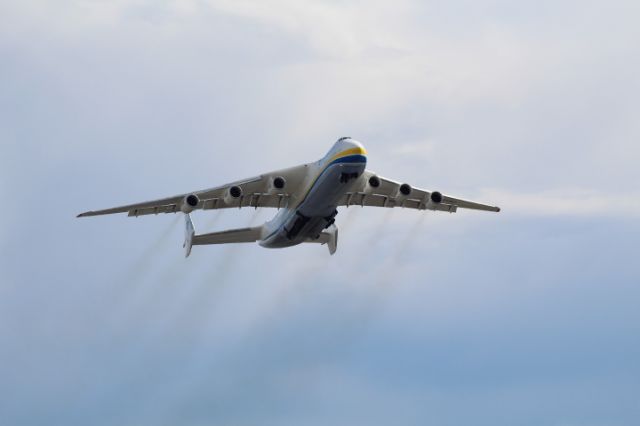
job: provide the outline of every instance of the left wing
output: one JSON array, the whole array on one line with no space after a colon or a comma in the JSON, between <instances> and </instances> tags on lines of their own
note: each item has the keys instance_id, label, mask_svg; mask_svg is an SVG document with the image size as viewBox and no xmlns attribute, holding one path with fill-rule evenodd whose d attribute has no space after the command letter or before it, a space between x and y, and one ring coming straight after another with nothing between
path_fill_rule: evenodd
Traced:
<instances>
[{"instance_id":1,"label":"left wing","mask_svg":"<svg viewBox=\"0 0 640 426\"><path fill-rule=\"evenodd\" d=\"M359 179L353 191L345 194L338 205L345 206L353 205L383 207L402 207L423 210L434 210L454 213L459 208L497 212L501 211L499 207L479 203L447 196L435 191L430 192L378 176L367 169Z\"/></svg>"},{"instance_id":2,"label":"left wing","mask_svg":"<svg viewBox=\"0 0 640 426\"><path fill-rule=\"evenodd\" d=\"M153 214L182 212L187 213L197 209L216 209L236 207L266 207L279 208L287 206L292 196L298 192L305 181L307 164L268 173L256 177L243 180L208 189L140 203L131 204L107 209L81 213L77 217L82 217L121 213L128 213L128 216L137 216Z\"/></svg>"}]
</instances>

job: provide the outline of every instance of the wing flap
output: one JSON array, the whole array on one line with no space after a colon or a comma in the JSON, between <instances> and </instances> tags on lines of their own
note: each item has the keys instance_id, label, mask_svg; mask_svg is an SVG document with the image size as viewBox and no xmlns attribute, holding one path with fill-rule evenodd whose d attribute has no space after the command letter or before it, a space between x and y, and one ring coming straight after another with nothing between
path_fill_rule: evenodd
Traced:
<instances>
[{"instance_id":1,"label":"wing flap","mask_svg":"<svg viewBox=\"0 0 640 426\"><path fill-rule=\"evenodd\" d=\"M165 213L174 213L180 210L176 204L169 205L150 207L146 207L136 208L128 211L128 217L136 217L145 215Z\"/></svg>"},{"instance_id":2,"label":"wing flap","mask_svg":"<svg viewBox=\"0 0 640 426\"><path fill-rule=\"evenodd\" d=\"M391 196L377 193L355 192L350 192L345 194L337 205L353 206L387 207L404 207L408 208L419 209L422 202L420 199L412 198L407 198L401 199Z\"/></svg>"}]
</instances>

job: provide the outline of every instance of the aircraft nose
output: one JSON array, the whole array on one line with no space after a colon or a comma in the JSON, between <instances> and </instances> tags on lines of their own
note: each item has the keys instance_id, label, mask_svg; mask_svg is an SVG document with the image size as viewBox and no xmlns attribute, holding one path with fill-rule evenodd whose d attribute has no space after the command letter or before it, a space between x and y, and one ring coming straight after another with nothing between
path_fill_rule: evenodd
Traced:
<instances>
[{"instance_id":1,"label":"aircraft nose","mask_svg":"<svg viewBox=\"0 0 640 426\"><path fill-rule=\"evenodd\" d=\"M338 140L340 150L350 150L357 151L361 154L366 154L366 150L363 145L363 144L356 140L350 137L343 137Z\"/></svg>"}]
</instances>

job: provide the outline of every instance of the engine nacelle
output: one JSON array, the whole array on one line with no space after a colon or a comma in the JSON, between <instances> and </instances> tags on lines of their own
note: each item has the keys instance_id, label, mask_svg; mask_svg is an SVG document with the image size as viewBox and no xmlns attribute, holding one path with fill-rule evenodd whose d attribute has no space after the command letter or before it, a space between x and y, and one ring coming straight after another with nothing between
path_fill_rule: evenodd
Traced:
<instances>
[{"instance_id":1,"label":"engine nacelle","mask_svg":"<svg viewBox=\"0 0 640 426\"><path fill-rule=\"evenodd\" d=\"M238 186L230 186L225 193L224 198L225 203L229 205L234 204L243 194L242 188Z\"/></svg>"},{"instance_id":2,"label":"engine nacelle","mask_svg":"<svg viewBox=\"0 0 640 426\"><path fill-rule=\"evenodd\" d=\"M374 189L379 187L381 183L381 181L379 177L375 175L373 175L369 177L368 181L368 185L369 187Z\"/></svg>"},{"instance_id":3,"label":"engine nacelle","mask_svg":"<svg viewBox=\"0 0 640 426\"><path fill-rule=\"evenodd\" d=\"M430 201L436 204L440 204L443 200L443 194L437 191L435 191L430 194Z\"/></svg>"},{"instance_id":4,"label":"engine nacelle","mask_svg":"<svg viewBox=\"0 0 640 426\"><path fill-rule=\"evenodd\" d=\"M280 176L276 176L271 179L269 186L269 193L280 193L285 188L286 184L286 180L284 177Z\"/></svg>"},{"instance_id":5,"label":"engine nacelle","mask_svg":"<svg viewBox=\"0 0 640 426\"><path fill-rule=\"evenodd\" d=\"M182 201L180 205L180 209L182 212L187 214L192 212L198 205L200 200L199 199L197 195L193 194L188 194L190 195L185 196Z\"/></svg>"},{"instance_id":6,"label":"engine nacelle","mask_svg":"<svg viewBox=\"0 0 640 426\"><path fill-rule=\"evenodd\" d=\"M409 184L405 183L404 183L399 186L394 198L398 198L402 199L408 197L412 192L412 188Z\"/></svg>"},{"instance_id":7,"label":"engine nacelle","mask_svg":"<svg viewBox=\"0 0 640 426\"><path fill-rule=\"evenodd\" d=\"M443 201L443 194L437 191L433 191L430 195L426 203L425 209L429 209L434 210L437 208L435 206Z\"/></svg>"}]
</instances>

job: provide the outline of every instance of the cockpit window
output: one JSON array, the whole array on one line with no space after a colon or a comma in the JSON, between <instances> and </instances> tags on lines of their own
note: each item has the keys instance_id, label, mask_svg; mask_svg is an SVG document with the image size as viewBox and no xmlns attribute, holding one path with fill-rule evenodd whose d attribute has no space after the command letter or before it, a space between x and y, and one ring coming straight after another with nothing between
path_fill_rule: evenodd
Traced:
<instances>
[{"instance_id":1,"label":"cockpit window","mask_svg":"<svg viewBox=\"0 0 640 426\"><path fill-rule=\"evenodd\" d=\"M338 142L348 139L351 139L351 137L342 137L338 139Z\"/></svg>"}]
</instances>

